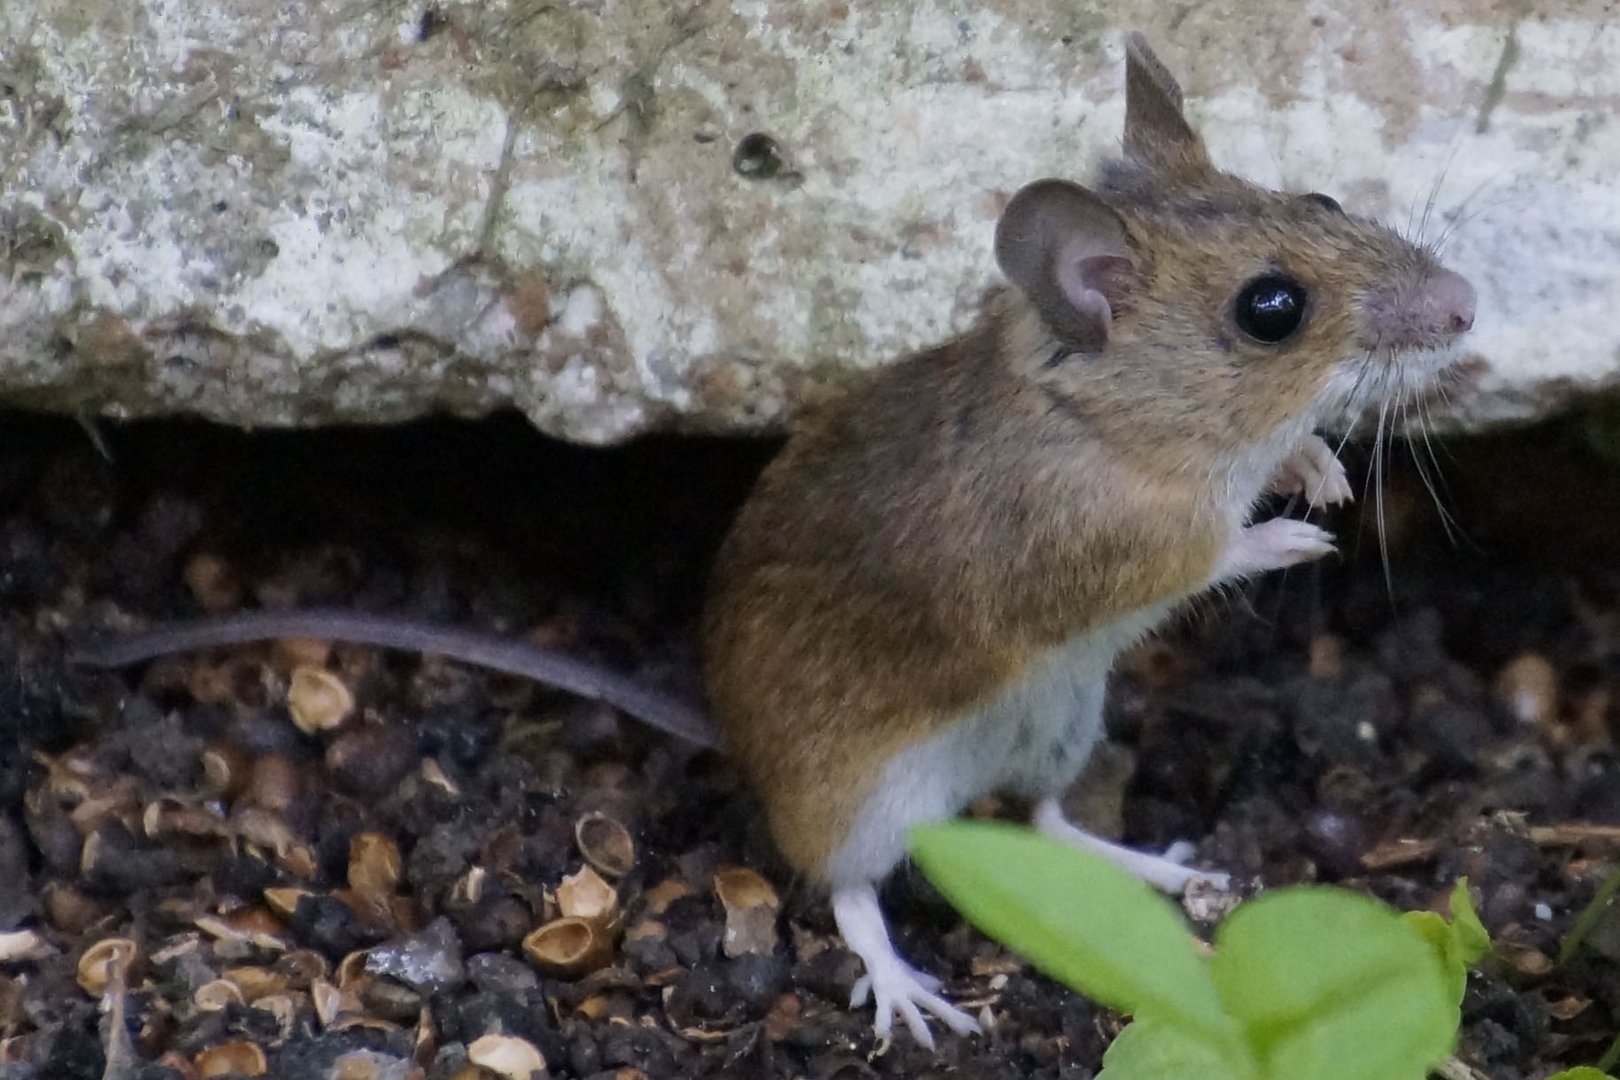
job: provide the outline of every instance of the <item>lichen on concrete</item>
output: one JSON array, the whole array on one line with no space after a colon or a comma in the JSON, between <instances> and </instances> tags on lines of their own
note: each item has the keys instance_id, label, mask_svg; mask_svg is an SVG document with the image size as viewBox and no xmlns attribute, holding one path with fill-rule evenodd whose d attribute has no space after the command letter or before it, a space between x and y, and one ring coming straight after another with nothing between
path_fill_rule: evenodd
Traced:
<instances>
[{"instance_id":1,"label":"lichen on concrete","mask_svg":"<svg viewBox=\"0 0 1620 1080\"><path fill-rule=\"evenodd\" d=\"M1482 290L1475 344L1492 372L1464 418L1480 423L1535 414L1617 378L1616 339L1608 318L1620 269L1620 208L1611 179L1620 162L1620 34L1597 3L1578 0L1549 17L1487 0L1432 0L1374 12L1271 0L1170 9L1144 0L1108 5L1037 0L877 2L430 0L292 6L277 0L37 0L0 6L0 400L118 415L181 411L252 425L394 420L437 410L471 414L516 405L548 432L601 443L656 429L737 430L773 425L833 373L879 364L965 327L995 275L989 242L1002 201L1023 182L1042 175L1082 176L1117 145L1122 113L1119 30L1143 27L1185 81L1190 110L1222 165L1267 183L1335 192L1352 209L1424 231Z\"/></svg>"}]
</instances>

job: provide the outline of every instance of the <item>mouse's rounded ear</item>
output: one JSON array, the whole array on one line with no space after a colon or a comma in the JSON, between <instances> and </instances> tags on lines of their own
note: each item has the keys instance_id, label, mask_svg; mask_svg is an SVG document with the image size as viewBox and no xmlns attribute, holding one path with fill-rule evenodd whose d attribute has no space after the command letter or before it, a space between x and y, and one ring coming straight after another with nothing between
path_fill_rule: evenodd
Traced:
<instances>
[{"instance_id":1,"label":"mouse's rounded ear","mask_svg":"<svg viewBox=\"0 0 1620 1080\"><path fill-rule=\"evenodd\" d=\"M1048 327L1064 342L1082 352L1100 352L1109 340L1114 311L1123 298L1134 263L1124 224L1112 208L1090 190L1069 181L1049 179L1030 183L1013 196L997 224L995 244L996 258L1003 272L1034 305Z\"/></svg>"},{"instance_id":2,"label":"mouse's rounded ear","mask_svg":"<svg viewBox=\"0 0 1620 1080\"><path fill-rule=\"evenodd\" d=\"M1126 111L1124 144L1127 155L1146 166L1162 169L1190 166L1208 167L1208 153L1202 139L1192 128L1184 116L1182 91L1174 77L1157 57L1142 32L1132 31L1126 40Z\"/></svg>"}]
</instances>

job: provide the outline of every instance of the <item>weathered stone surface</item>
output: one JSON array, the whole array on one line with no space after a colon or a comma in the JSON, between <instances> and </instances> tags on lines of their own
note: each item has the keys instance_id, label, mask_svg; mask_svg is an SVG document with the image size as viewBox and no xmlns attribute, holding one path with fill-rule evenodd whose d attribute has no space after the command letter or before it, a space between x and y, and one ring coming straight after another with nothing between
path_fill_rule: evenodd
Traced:
<instances>
[{"instance_id":1,"label":"weathered stone surface","mask_svg":"<svg viewBox=\"0 0 1620 1080\"><path fill-rule=\"evenodd\" d=\"M1620 268L1620 122L1620 28L1597 0L1571 0L1549 18L1499 0L1432 0L1368 7L1266 0L1176 4L1058 0L816 0L795 4L750 0L395 0L294 4L279 0L0 0L0 398L124 415L181 409L251 425L369 420L517 405L549 432L603 442L657 428L732 429L773 422L822 371L877 363L964 326L994 273L989 237L1001 200L1028 178L1082 173L1117 140L1122 117L1120 28L1142 26L1185 82L1190 110L1220 163L1264 182L1332 191L1351 209L1424 228L1482 291L1476 345L1496 371L1470 409L1477 420L1523 416L1615 378Z\"/></svg>"}]
</instances>

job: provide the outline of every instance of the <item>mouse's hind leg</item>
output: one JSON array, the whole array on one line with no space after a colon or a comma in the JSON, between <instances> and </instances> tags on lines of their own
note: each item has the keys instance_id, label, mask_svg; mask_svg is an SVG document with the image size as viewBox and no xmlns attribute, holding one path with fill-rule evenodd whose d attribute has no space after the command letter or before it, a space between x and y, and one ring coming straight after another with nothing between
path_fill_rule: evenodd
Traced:
<instances>
[{"instance_id":1,"label":"mouse's hind leg","mask_svg":"<svg viewBox=\"0 0 1620 1080\"><path fill-rule=\"evenodd\" d=\"M1202 877L1223 890L1228 887L1227 875L1201 872L1182 864L1192 853L1191 845L1177 844L1161 856L1139 851L1111 842L1084 830L1068 821L1061 808L1061 795L1075 782L1103 728L1102 714L1106 681L1101 679L1075 684L1072 695L1033 699L1029 725L1032 731L1047 733L1046 739L1037 738L1013 757L1009 786L1037 801L1031 822L1039 832L1079 849L1097 854L1158 889L1179 895L1196 878Z\"/></svg>"},{"instance_id":2,"label":"mouse's hind leg","mask_svg":"<svg viewBox=\"0 0 1620 1080\"><path fill-rule=\"evenodd\" d=\"M934 1046L925 1017L930 1014L959 1035L979 1031L979 1024L939 995L940 980L914 969L899 956L891 942L875 887L905 858L907 833L914 826L950 819L970 797L984 789L987 778L977 756L962 752L963 731L957 729L923 741L895 754L863 802L845 839L827 862L835 921L848 947L861 958L866 971L852 993L851 1008L862 1008L870 997L875 1002L875 1031L882 1040L889 1037L898 1014L919 1045Z\"/></svg>"},{"instance_id":3,"label":"mouse's hind leg","mask_svg":"<svg viewBox=\"0 0 1620 1080\"><path fill-rule=\"evenodd\" d=\"M1077 848L1098 855L1158 889L1173 894L1181 894L1194 879L1203 878L1222 891L1230 887L1228 874L1202 871L1184 865L1184 860L1192 855L1191 845L1177 843L1162 855L1155 855L1116 844L1079 828L1065 818L1057 796L1047 796L1038 802L1031 822L1039 832Z\"/></svg>"}]
</instances>

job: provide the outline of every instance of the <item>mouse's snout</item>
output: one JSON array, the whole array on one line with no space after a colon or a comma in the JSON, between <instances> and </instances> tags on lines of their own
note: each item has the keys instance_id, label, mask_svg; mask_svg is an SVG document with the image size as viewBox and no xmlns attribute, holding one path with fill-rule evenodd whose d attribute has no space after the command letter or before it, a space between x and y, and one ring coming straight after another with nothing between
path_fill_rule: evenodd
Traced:
<instances>
[{"instance_id":1,"label":"mouse's snout","mask_svg":"<svg viewBox=\"0 0 1620 1080\"><path fill-rule=\"evenodd\" d=\"M1375 291L1366 298L1364 305L1363 346L1374 351L1436 348L1442 347L1473 327L1477 294L1470 282L1458 273L1445 268L1435 268L1413 285L1404 283Z\"/></svg>"},{"instance_id":2,"label":"mouse's snout","mask_svg":"<svg viewBox=\"0 0 1620 1080\"><path fill-rule=\"evenodd\" d=\"M1476 297L1474 288L1466 278L1450 270L1443 270L1429 279L1422 291L1420 302L1426 309L1427 320L1433 326L1454 335L1470 331L1474 320Z\"/></svg>"}]
</instances>

